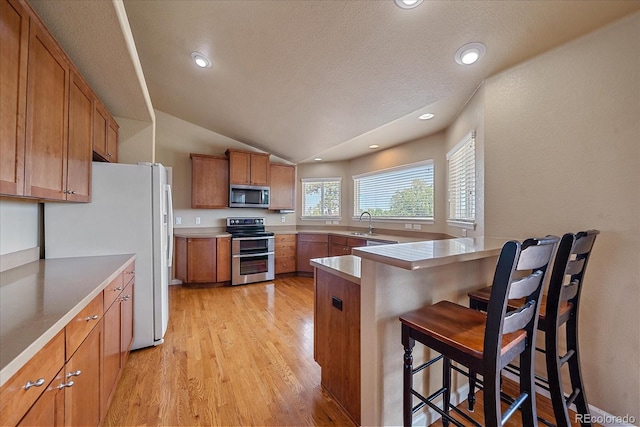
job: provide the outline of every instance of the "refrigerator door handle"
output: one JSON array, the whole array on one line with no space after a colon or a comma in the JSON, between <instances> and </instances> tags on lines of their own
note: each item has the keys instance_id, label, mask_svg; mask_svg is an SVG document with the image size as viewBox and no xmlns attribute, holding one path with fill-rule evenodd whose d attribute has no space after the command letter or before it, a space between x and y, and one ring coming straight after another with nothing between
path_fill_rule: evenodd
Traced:
<instances>
[{"instance_id":1,"label":"refrigerator door handle","mask_svg":"<svg viewBox=\"0 0 640 427\"><path fill-rule=\"evenodd\" d=\"M174 248L173 227L173 223L174 219L173 214L172 193L170 185L166 185L165 189L167 197L167 211L169 215L169 220L167 224L168 235L167 237L169 241L168 244L169 244L167 264L168 267L172 267L172 261Z\"/></svg>"}]
</instances>

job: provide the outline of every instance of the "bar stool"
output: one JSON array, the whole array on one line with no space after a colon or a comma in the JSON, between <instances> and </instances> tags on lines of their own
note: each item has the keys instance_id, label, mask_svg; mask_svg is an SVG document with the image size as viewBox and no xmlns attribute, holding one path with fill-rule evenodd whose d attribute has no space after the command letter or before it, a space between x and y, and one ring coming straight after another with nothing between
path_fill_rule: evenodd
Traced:
<instances>
[{"instance_id":1,"label":"bar stool","mask_svg":"<svg viewBox=\"0 0 640 427\"><path fill-rule=\"evenodd\" d=\"M533 346L538 318L540 295L551 257L559 238L550 236L542 239L529 239L523 242L509 241L502 248L496 267L487 314L447 301L443 301L402 315L402 343L404 348L403 417L405 427L412 426L413 413L427 405L441 415L445 426L451 422L460 427L465 426L448 414L451 408L473 423L478 424L450 403L452 361L483 374L485 425L492 427L501 426L521 406L524 426L537 426L534 383L534 355ZM443 360L443 387L426 398L413 388L413 375L431 365L438 357L414 369L412 351L416 341L440 353ZM520 395L503 415L500 404L500 373L503 367L519 356L523 372L520 384ZM507 301L514 298L525 298L525 304L518 310L507 312ZM433 401L441 394L443 398L442 410ZM413 396L421 401L414 408Z\"/></svg>"},{"instance_id":2,"label":"bar stool","mask_svg":"<svg viewBox=\"0 0 640 427\"><path fill-rule=\"evenodd\" d=\"M571 427L568 408L574 402L579 414L589 414L588 405L582 379L579 357L578 334L578 324L579 304L583 280L587 265L596 237L599 233L598 229L580 232L576 234L568 233L564 235L558 247L549 283L548 295L541 297L538 330L545 332L545 349L536 349L545 353L547 373L548 378L536 377L538 384L550 392L557 427ZM490 299L491 287L468 293L471 308L486 311ZM567 398L563 391L561 368L567 362L572 391ZM559 328L566 323L566 354L561 357L559 353ZM474 375L470 374L469 407L472 411L474 401L471 397L475 387ZM523 301L509 301L509 310L516 310L522 305ZM592 426L587 417L582 417L581 426ZM517 368L511 367L511 372L518 373Z\"/></svg>"}]
</instances>

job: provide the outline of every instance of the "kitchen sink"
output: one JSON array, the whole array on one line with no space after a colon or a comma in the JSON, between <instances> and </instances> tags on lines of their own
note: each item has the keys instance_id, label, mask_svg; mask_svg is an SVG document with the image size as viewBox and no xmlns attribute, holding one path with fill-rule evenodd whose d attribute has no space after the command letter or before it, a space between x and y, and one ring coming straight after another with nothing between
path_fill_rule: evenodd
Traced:
<instances>
[{"instance_id":1,"label":"kitchen sink","mask_svg":"<svg viewBox=\"0 0 640 427\"><path fill-rule=\"evenodd\" d=\"M373 234L358 232L352 232L349 234L353 235L360 236L372 236Z\"/></svg>"}]
</instances>

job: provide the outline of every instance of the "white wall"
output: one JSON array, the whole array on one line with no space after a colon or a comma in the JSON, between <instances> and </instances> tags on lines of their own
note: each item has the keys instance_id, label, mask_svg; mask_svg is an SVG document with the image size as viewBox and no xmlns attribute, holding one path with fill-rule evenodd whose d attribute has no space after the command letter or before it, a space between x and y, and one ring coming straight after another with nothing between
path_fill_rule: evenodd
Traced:
<instances>
[{"instance_id":1,"label":"white wall","mask_svg":"<svg viewBox=\"0 0 640 427\"><path fill-rule=\"evenodd\" d=\"M37 202L30 200L22 200L6 199L0 198L0 255L4 255L32 248L39 246L39 210Z\"/></svg>"},{"instance_id":2,"label":"white wall","mask_svg":"<svg viewBox=\"0 0 640 427\"><path fill-rule=\"evenodd\" d=\"M444 231L446 222L445 214L446 192L446 168L445 151L446 141L444 132L436 134L347 161L310 163L298 165L298 179L297 212L302 212L301 205L302 201L300 185L300 178L342 177L342 218L336 226L359 227L365 228L369 225L353 219L353 183L352 176L376 170L381 170L426 160L434 160L434 186L435 220L433 224L417 221L411 223L420 223L422 232L440 233ZM373 218L373 226L378 229L397 230L404 230L405 222L377 220ZM326 225L325 221L299 220L298 225Z\"/></svg>"},{"instance_id":3,"label":"white wall","mask_svg":"<svg viewBox=\"0 0 640 427\"><path fill-rule=\"evenodd\" d=\"M580 320L580 341L582 365L589 403L608 412L621 416L629 414L640 420L640 341L638 309L640 298L640 13L533 59L487 80L485 84L485 233L492 236L519 236L553 234L596 228L602 231L596 242L584 285Z\"/></svg>"},{"instance_id":4,"label":"white wall","mask_svg":"<svg viewBox=\"0 0 640 427\"><path fill-rule=\"evenodd\" d=\"M121 117L117 117L116 120L119 126L118 157L118 162L121 163L135 164L139 162L155 162L155 124L152 122L145 122Z\"/></svg>"},{"instance_id":5,"label":"white wall","mask_svg":"<svg viewBox=\"0 0 640 427\"><path fill-rule=\"evenodd\" d=\"M227 149L232 148L241 149L249 151L259 151L254 148L186 121L177 118L156 109L156 161L173 168L172 184L173 190L174 216L182 218L182 224L175 226L179 228L202 227L224 227L226 217L235 216L262 216L266 218L268 225L278 225L295 226L296 218L294 214L282 214L263 209L191 209L191 164L190 153L224 156ZM289 163L272 155L270 161L278 163ZM195 224L195 217L200 217L201 221L200 226Z\"/></svg>"}]
</instances>

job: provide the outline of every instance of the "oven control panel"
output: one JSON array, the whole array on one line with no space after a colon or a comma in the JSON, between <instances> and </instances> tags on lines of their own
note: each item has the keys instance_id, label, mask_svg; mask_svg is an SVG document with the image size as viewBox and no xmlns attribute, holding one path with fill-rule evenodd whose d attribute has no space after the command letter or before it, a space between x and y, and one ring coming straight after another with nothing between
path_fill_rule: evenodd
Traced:
<instances>
[{"instance_id":1,"label":"oven control panel","mask_svg":"<svg viewBox=\"0 0 640 427\"><path fill-rule=\"evenodd\" d=\"M239 218L227 218L227 226L246 226L265 225L265 218Z\"/></svg>"}]
</instances>

